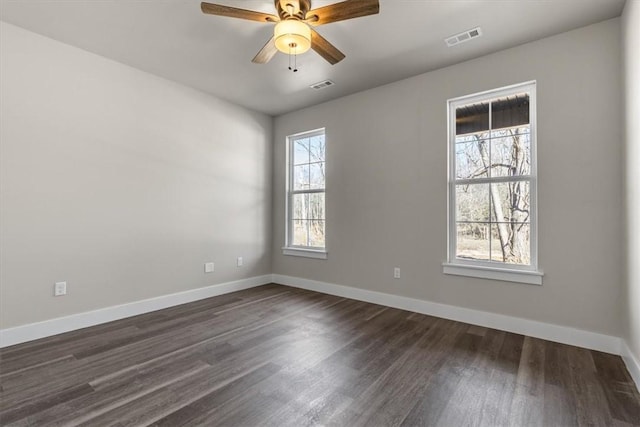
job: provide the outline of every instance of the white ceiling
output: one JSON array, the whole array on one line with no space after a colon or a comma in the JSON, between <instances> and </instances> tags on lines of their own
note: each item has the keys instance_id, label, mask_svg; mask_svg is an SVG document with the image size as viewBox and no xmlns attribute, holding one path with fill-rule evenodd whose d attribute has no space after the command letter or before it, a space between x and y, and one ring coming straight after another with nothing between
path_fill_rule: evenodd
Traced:
<instances>
[{"instance_id":1,"label":"white ceiling","mask_svg":"<svg viewBox=\"0 0 640 427\"><path fill-rule=\"evenodd\" d=\"M204 15L197 0L0 0L0 20L4 21L137 68L204 91L246 107L273 115L280 114L442 67L620 15L626 0L380 0L380 14L321 26L318 31L347 55L346 59L332 67L312 50L298 57L299 72L294 74L287 69L288 57L280 53L267 65L252 64L251 59L272 35L272 24L208 15ZM211 0L215 3L274 13L273 0ZM444 38L480 25L484 34L481 38L449 48L444 43ZM330 78L337 85L318 91L310 89L308 85ZM314 0L313 8L337 2Z\"/></svg>"}]
</instances>

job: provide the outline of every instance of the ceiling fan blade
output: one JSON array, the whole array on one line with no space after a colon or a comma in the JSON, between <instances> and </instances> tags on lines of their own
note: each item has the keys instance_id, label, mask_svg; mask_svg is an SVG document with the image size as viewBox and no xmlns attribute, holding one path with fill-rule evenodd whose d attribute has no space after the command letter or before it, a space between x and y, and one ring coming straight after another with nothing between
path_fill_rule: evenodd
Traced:
<instances>
[{"instance_id":1,"label":"ceiling fan blade","mask_svg":"<svg viewBox=\"0 0 640 427\"><path fill-rule=\"evenodd\" d=\"M315 9L308 12L306 16L307 22L312 25L316 26L348 19L371 15L379 13L379 0L347 0L342 2L333 4Z\"/></svg>"},{"instance_id":2,"label":"ceiling fan blade","mask_svg":"<svg viewBox=\"0 0 640 427\"><path fill-rule=\"evenodd\" d=\"M280 20L277 16L265 13L259 12L227 6L202 2L201 7L202 13L209 14L244 19L262 22L276 22Z\"/></svg>"},{"instance_id":3,"label":"ceiling fan blade","mask_svg":"<svg viewBox=\"0 0 640 427\"><path fill-rule=\"evenodd\" d=\"M345 55L313 29L311 29L311 48L315 51L326 60L333 65L339 62L346 57Z\"/></svg>"},{"instance_id":4,"label":"ceiling fan blade","mask_svg":"<svg viewBox=\"0 0 640 427\"><path fill-rule=\"evenodd\" d=\"M252 62L259 64L264 64L269 62L278 51L275 45L274 37L272 37L263 47L256 55L253 59Z\"/></svg>"}]
</instances>

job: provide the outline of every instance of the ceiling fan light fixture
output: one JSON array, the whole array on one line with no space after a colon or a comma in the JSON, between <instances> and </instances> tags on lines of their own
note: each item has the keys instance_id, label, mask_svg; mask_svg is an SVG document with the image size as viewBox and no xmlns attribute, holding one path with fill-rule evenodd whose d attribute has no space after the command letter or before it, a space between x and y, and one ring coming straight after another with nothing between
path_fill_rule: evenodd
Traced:
<instances>
[{"instance_id":1,"label":"ceiling fan light fixture","mask_svg":"<svg viewBox=\"0 0 640 427\"><path fill-rule=\"evenodd\" d=\"M269 39L251 61L257 64L266 64L279 52L289 55L289 69L297 72L296 63L297 55L312 49L333 66L345 58L344 54L316 31L313 27L340 21L378 14L380 10L379 0L344 0L317 8L312 8L312 0L271 0L274 4L277 15L212 3L201 2L201 11L206 14L256 21L264 23L277 23L274 27L274 36Z\"/></svg>"},{"instance_id":2,"label":"ceiling fan light fixture","mask_svg":"<svg viewBox=\"0 0 640 427\"><path fill-rule=\"evenodd\" d=\"M274 39L276 47L279 51L288 54L301 54L309 50L311 46L311 30L308 25L300 21L293 19L278 22L274 28Z\"/></svg>"}]
</instances>

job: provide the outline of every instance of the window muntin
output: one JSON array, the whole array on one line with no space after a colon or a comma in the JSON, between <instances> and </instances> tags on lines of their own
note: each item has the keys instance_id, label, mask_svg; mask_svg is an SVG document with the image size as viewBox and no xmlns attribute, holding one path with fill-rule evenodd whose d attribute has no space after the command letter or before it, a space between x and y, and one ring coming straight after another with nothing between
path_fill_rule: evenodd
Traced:
<instances>
[{"instance_id":1,"label":"window muntin","mask_svg":"<svg viewBox=\"0 0 640 427\"><path fill-rule=\"evenodd\" d=\"M449 263L454 264L512 269L537 270L536 213L535 115L535 83L525 84L449 101L450 132L449 221Z\"/></svg>"},{"instance_id":2,"label":"window muntin","mask_svg":"<svg viewBox=\"0 0 640 427\"><path fill-rule=\"evenodd\" d=\"M287 197L287 247L317 250L324 250L326 245L325 188L325 134L324 129L288 136L288 167L289 173Z\"/></svg>"}]
</instances>

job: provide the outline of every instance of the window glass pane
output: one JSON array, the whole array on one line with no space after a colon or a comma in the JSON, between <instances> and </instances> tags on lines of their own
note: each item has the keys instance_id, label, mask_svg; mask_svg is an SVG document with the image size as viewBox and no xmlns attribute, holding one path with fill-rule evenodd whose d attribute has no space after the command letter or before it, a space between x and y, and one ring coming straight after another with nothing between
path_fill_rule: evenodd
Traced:
<instances>
[{"instance_id":1,"label":"window glass pane","mask_svg":"<svg viewBox=\"0 0 640 427\"><path fill-rule=\"evenodd\" d=\"M325 247L325 221L321 220L314 220L309 222L309 246L314 247Z\"/></svg>"},{"instance_id":2,"label":"window glass pane","mask_svg":"<svg viewBox=\"0 0 640 427\"><path fill-rule=\"evenodd\" d=\"M460 179L487 178L487 170L486 166L489 162L489 142L488 133L481 133L467 136L456 139L455 151L456 159L456 178Z\"/></svg>"},{"instance_id":3,"label":"window glass pane","mask_svg":"<svg viewBox=\"0 0 640 427\"><path fill-rule=\"evenodd\" d=\"M527 128L514 128L497 132L493 132L493 136L491 142L491 157L492 161L491 176L515 176L530 175L531 171L530 140L530 135Z\"/></svg>"},{"instance_id":4,"label":"window glass pane","mask_svg":"<svg viewBox=\"0 0 640 427\"><path fill-rule=\"evenodd\" d=\"M294 220L292 226L292 239L291 244L295 246L308 246L308 221L304 220Z\"/></svg>"},{"instance_id":5,"label":"window glass pane","mask_svg":"<svg viewBox=\"0 0 640 427\"><path fill-rule=\"evenodd\" d=\"M310 175L310 189L323 189L325 186L325 168L324 170L325 162L321 163L313 163L309 165Z\"/></svg>"},{"instance_id":6,"label":"window glass pane","mask_svg":"<svg viewBox=\"0 0 640 427\"><path fill-rule=\"evenodd\" d=\"M310 174L310 169L308 164L303 165L294 166L293 177L293 189L297 191L298 190L304 190L309 189L310 183L309 184L310 177L309 172Z\"/></svg>"},{"instance_id":7,"label":"window glass pane","mask_svg":"<svg viewBox=\"0 0 640 427\"><path fill-rule=\"evenodd\" d=\"M296 139L293 144L293 164L296 165L307 163L309 163L309 138L302 138L300 139Z\"/></svg>"},{"instance_id":8,"label":"window glass pane","mask_svg":"<svg viewBox=\"0 0 640 427\"><path fill-rule=\"evenodd\" d=\"M503 223L501 224L492 224L492 261L500 262L509 264L530 265L531 261L530 252L530 224L516 223L507 224Z\"/></svg>"},{"instance_id":9,"label":"window glass pane","mask_svg":"<svg viewBox=\"0 0 640 427\"><path fill-rule=\"evenodd\" d=\"M324 135L320 135L309 138L309 142L310 162L323 162L325 159L325 139Z\"/></svg>"},{"instance_id":10,"label":"window glass pane","mask_svg":"<svg viewBox=\"0 0 640 427\"><path fill-rule=\"evenodd\" d=\"M489 184L474 184L456 185L456 221L467 221L482 222L489 221L490 217Z\"/></svg>"},{"instance_id":11,"label":"window glass pane","mask_svg":"<svg viewBox=\"0 0 640 427\"><path fill-rule=\"evenodd\" d=\"M471 104L460 107L456 109L456 135L460 135L485 131L489 129L489 105L488 101L483 103Z\"/></svg>"},{"instance_id":12,"label":"window glass pane","mask_svg":"<svg viewBox=\"0 0 640 427\"><path fill-rule=\"evenodd\" d=\"M457 229L456 258L489 261L490 257L489 243L490 237L490 223L457 223Z\"/></svg>"},{"instance_id":13,"label":"window glass pane","mask_svg":"<svg viewBox=\"0 0 640 427\"><path fill-rule=\"evenodd\" d=\"M292 199L291 214L293 220L302 219L309 219L309 194L295 194Z\"/></svg>"},{"instance_id":14,"label":"window glass pane","mask_svg":"<svg viewBox=\"0 0 640 427\"><path fill-rule=\"evenodd\" d=\"M309 195L309 219L325 220L325 193L313 193Z\"/></svg>"},{"instance_id":15,"label":"window glass pane","mask_svg":"<svg viewBox=\"0 0 640 427\"><path fill-rule=\"evenodd\" d=\"M491 220L498 222L530 222L530 183L526 180L506 183L497 183L491 184Z\"/></svg>"},{"instance_id":16,"label":"window glass pane","mask_svg":"<svg viewBox=\"0 0 640 427\"><path fill-rule=\"evenodd\" d=\"M531 123L530 122L529 94L525 93L520 93L497 99L492 101L491 106L491 125L492 129L507 128Z\"/></svg>"}]
</instances>

